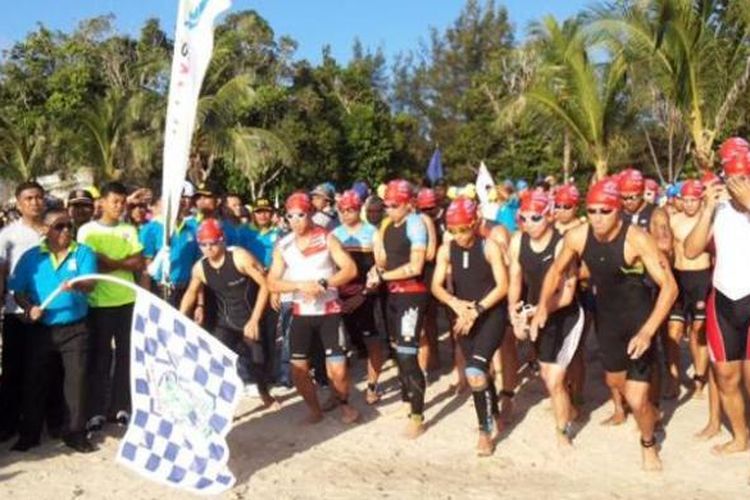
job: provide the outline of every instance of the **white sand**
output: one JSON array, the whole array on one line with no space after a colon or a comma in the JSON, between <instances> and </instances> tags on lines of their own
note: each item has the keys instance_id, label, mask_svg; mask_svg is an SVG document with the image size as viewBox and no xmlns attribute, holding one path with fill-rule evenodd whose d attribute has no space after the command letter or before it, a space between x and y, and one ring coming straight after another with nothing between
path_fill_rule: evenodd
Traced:
<instances>
[{"instance_id":1,"label":"white sand","mask_svg":"<svg viewBox=\"0 0 750 500\"><path fill-rule=\"evenodd\" d=\"M408 441L399 436L406 422L402 412L391 362L383 378L388 389L384 402L374 408L365 407L362 382L350 400L365 412L361 424L347 427L338 422L338 412L329 413L324 422L309 428L297 424L306 415L301 401L292 390L280 393L284 407L279 413L258 412L258 400L243 400L230 441L232 452L231 467L237 477L237 486L223 498L426 498L658 499L749 499L750 452L722 458L711 455L711 446L729 439L727 430L709 442L696 442L691 436L706 424L706 401L689 400L684 391L679 404L664 404L668 419L662 453L664 472L647 474L640 470L639 438L632 416L625 425L614 428L598 425L610 412L595 351L590 351L586 411L571 454L562 457L556 448L550 404L538 379L527 380L516 400L515 420L504 434L493 457L481 459L475 456L476 422L470 395L454 397L448 392L450 376L446 374L429 386L427 395L429 431L416 441ZM26 454L8 453L11 442L0 447L0 498L33 500L82 498L133 499L181 499L190 496L180 491L156 485L114 463L117 430L113 428L97 453L88 455L67 454L61 444L48 443Z\"/></svg>"}]
</instances>

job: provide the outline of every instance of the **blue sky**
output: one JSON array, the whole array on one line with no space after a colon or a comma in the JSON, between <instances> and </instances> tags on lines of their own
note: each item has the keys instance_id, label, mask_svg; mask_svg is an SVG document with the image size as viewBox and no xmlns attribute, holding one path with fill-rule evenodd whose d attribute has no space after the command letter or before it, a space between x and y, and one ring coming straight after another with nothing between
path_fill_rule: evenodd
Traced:
<instances>
[{"instance_id":1,"label":"blue sky","mask_svg":"<svg viewBox=\"0 0 750 500\"><path fill-rule=\"evenodd\" d=\"M464 4L464 0L233 0L233 10L255 9L270 22L277 35L288 34L299 43L298 57L319 61L322 46L327 43L331 45L335 57L342 61L348 59L353 40L358 36L365 46L372 49L382 47L389 58L401 51L417 48L420 39L426 40L429 26L444 28L453 22ZM159 17L170 36L174 28L177 0L22 0L17 4L10 0L2 0L15 5L4 8L0 21L0 49L8 48L13 42L22 38L40 22L54 29L71 30L82 19L108 13L116 14L118 30L129 33L137 33L144 20L150 17ZM497 0L496 4L506 4L518 35L523 36L529 21L546 14L552 14L560 18L568 17L592 2L579 0Z\"/></svg>"}]
</instances>

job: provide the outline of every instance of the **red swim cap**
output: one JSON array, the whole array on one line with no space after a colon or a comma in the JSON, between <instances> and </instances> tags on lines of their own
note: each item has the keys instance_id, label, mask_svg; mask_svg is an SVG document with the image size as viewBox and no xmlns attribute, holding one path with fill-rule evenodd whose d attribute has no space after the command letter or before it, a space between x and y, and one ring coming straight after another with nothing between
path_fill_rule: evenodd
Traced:
<instances>
[{"instance_id":1,"label":"red swim cap","mask_svg":"<svg viewBox=\"0 0 750 500\"><path fill-rule=\"evenodd\" d=\"M733 137L726 140L720 147L719 154L722 164L726 163L734 157L738 155L747 154L750 150L750 145L745 139L738 137Z\"/></svg>"},{"instance_id":2,"label":"red swim cap","mask_svg":"<svg viewBox=\"0 0 750 500\"><path fill-rule=\"evenodd\" d=\"M417 207L421 210L425 210L437 207L437 198L435 193L433 189L427 188L423 188L418 191L417 197Z\"/></svg>"},{"instance_id":3,"label":"red swim cap","mask_svg":"<svg viewBox=\"0 0 750 500\"><path fill-rule=\"evenodd\" d=\"M550 205L550 201L549 197L545 191L539 188L532 191L526 191L521 194L519 211L526 212L531 212L542 215L548 212Z\"/></svg>"},{"instance_id":4,"label":"red swim cap","mask_svg":"<svg viewBox=\"0 0 750 500\"><path fill-rule=\"evenodd\" d=\"M199 242L210 242L223 241L224 237L224 233L219 221L213 218L210 218L203 221L199 226L196 237Z\"/></svg>"},{"instance_id":5,"label":"red swim cap","mask_svg":"<svg viewBox=\"0 0 750 500\"><path fill-rule=\"evenodd\" d=\"M337 204L339 210L355 209L356 210L360 209L362 205L362 201L356 191L350 190L346 190L340 197Z\"/></svg>"},{"instance_id":6,"label":"red swim cap","mask_svg":"<svg viewBox=\"0 0 750 500\"><path fill-rule=\"evenodd\" d=\"M474 223L477 219L477 205L473 200L463 197L458 197L451 202L446 212L446 223L448 227L468 226Z\"/></svg>"},{"instance_id":7,"label":"red swim cap","mask_svg":"<svg viewBox=\"0 0 750 500\"><path fill-rule=\"evenodd\" d=\"M684 198L688 197L695 198L701 198L703 194L704 188L702 182L696 179L692 179L684 182L681 189L681 197Z\"/></svg>"},{"instance_id":8,"label":"red swim cap","mask_svg":"<svg viewBox=\"0 0 750 500\"><path fill-rule=\"evenodd\" d=\"M580 199L580 194L575 185L571 184L564 184L557 189L554 196L554 202L556 206L565 205L571 205L575 206L579 203Z\"/></svg>"},{"instance_id":9,"label":"red swim cap","mask_svg":"<svg viewBox=\"0 0 750 500\"><path fill-rule=\"evenodd\" d=\"M646 180L645 178L644 190L651 191L658 193L659 191L659 185L657 181L653 179L649 178L647 178Z\"/></svg>"},{"instance_id":10,"label":"red swim cap","mask_svg":"<svg viewBox=\"0 0 750 500\"><path fill-rule=\"evenodd\" d=\"M724 174L727 176L742 175L750 175L750 151L738 152L735 155L727 158L723 165Z\"/></svg>"},{"instance_id":11,"label":"red swim cap","mask_svg":"<svg viewBox=\"0 0 750 500\"><path fill-rule=\"evenodd\" d=\"M706 171L703 175L700 180L703 186L705 187L717 182L721 182L720 177L711 171Z\"/></svg>"},{"instance_id":12,"label":"red swim cap","mask_svg":"<svg viewBox=\"0 0 750 500\"><path fill-rule=\"evenodd\" d=\"M619 210L621 206L620 191L619 192L618 182L612 178L605 178L592 185L587 194L586 201L586 205L593 205L600 204L612 209Z\"/></svg>"},{"instance_id":13,"label":"red swim cap","mask_svg":"<svg viewBox=\"0 0 750 500\"><path fill-rule=\"evenodd\" d=\"M642 194L645 188L645 181L643 175L639 170L629 167L621 172L619 178L619 191L623 194Z\"/></svg>"},{"instance_id":14,"label":"red swim cap","mask_svg":"<svg viewBox=\"0 0 750 500\"><path fill-rule=\"evenodd\" d=\"M389 203L402 205L410 202L413 196L412 188L409 181L399 179L390 181L387 185L384 197L384 202Z\"/></svg>"},{"instance_id":15,"label":"red swim cap","mask_svg":"<svg viewBox=\"0 0 750 500\"><path fill-rule=\"evenodd\" d=\"M287 199L285 203L285 208L287 212L297 210L306 213L310 213L313 211L313 207L310 196L304 192L295 192L290 195Z\"/></svg>"}]
</instances>

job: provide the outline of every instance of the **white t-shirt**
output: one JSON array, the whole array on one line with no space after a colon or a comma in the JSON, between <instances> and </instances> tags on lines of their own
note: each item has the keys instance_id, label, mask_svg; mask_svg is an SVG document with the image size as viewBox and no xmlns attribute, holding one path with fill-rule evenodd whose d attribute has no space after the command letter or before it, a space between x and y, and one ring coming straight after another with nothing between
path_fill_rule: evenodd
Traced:
<instances>
[{"instance_id":1,"label":"white t-shirt","mask_svg":"<svg viewBox=\"0 0 750 500\"><path fill-rule=\"evenodd\" d=\"M35 246L39 245L42 239L42 235L33 228L25 223L21 218L0 230L0 263L8 265L8 276L14 271L16 265L24 253ZM4 305L6 314L20 314L24 311L17 305L13 299L13 295L6 290Z\"/></svg>"}]
</instances>

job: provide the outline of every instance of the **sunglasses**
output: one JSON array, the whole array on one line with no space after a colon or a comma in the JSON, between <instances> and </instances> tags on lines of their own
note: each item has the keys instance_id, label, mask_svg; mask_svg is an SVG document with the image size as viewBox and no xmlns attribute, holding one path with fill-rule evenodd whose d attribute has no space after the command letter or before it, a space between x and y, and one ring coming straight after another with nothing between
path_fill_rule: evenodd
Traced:
<instances>
[{"instance_id":1,"label":"sunglasses","mask_svg":"<svg viewBox=\"0 0 750 500\"><path fill-rule=\"evenodd\" d=\"M472 232L474 230L473 226L472 227L471 225L467 226L447 227L448 232L454 235L460 234L464 234Z\"/></svg>"},{"instance_id":2,"label":"sunglasses","mask_svg":"<svg viewBox=\"0 0 750 500\"><path fill-rule=\"evenodd\" d=\"M615 209L603 208L596 209L590 208L588 208L587 211L588 215L609 215L613 213Z\"/></svg>"},{"instance_id":3,"label":"sunglasses","mask_svg":"<svg viewBox=\"0 0 750 500\"><path fill-rule=\"evenodd\" d=\"M642 197L640 196L642 195L629 195L625 196L621 196L621 199L624 201L635 201Z\"/></svg>"},{"instance_id":4,"label":"sunglasses","mask_svg":"<svg viewBox=\"0 0 750 500\"><path fill-rule=\"evenodd\" d=\"M540 222L544 219L544 215L535 214L530 216L519 215L519 219L521 223L533 223L535 224Z\"/></svg>"},{"instance_id":5,"label":"sunglasses","mask_svg":"<svg viewBox=\"0 0 750 500\"><path fill-rule=\"evenodd\" d=\"M557 205L556 207L555 205L555 210L569 210L573 208L575 208L571 205Z\"/></svg>"},{"instance_id":6,"label":"sunglasses","mask_svg":"<svg viewBox=\"0 0 750 500\"><path fill-rule=\"evenodd\" d=\"M287 213L285 217L288 221L299 220L301 221L307 217L307 213L303 213L299 212L301 213Z\"/></svg>"},{"instance_id":7,"label":"sunglasses","mask_svg":"<svg viewBox=\"0 0 750 500\"><path fill-rule=\"evenodd\" d=\"M222 242L222 240L213 240L211 241L207 241L199 242L199 247L204 248L211 247L220 245Z\"/></svg>"},{"instance_id":8,"label":"sunglasses","mask_svg":"<svg viewBox=\"0 0 750 500\"><path fill-rule=\"evenodd\" d=\"M57 232L61 232L66 229L69 231L73 231L73 226L71 222L60 222L50 226L50 229L55 231Z\"/></svg>"}]
</instances>

